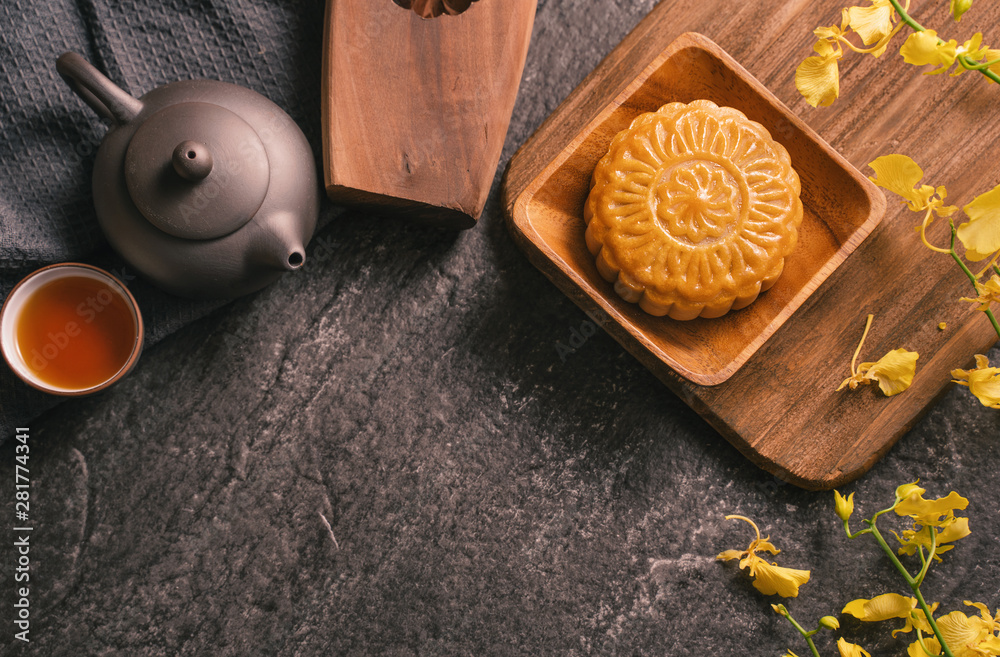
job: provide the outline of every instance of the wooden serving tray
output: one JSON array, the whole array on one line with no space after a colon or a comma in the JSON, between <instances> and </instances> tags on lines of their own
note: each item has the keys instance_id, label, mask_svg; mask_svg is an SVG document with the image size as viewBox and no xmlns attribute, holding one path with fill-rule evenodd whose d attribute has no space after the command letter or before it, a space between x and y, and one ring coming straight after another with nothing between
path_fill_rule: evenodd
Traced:
<instances>
[{"instance_id":1,"label":"wooden serving tray","mask_svg":"<svg viewBox=\"0 0 1000 657\"><path fill-rule=\"evenodd\" d=\"M599 308L612 321L605 327L631 351L643 353L645 362L662 377L670 370L700 385L716 385L729 379L875 228L886 210L883 193L795 116L733 59L703 35L682 34L564 148L560 154L519 195L510 214L510 227L535 263L586 308ZM737 109L763 126L787 149L802 184L803 218L795 251L787 258L780 280L749 307L718 318L676 321L647 314L635 304L624 301L600 275L584 240L583 208L590 189L591 174L616 134L628 127L634 118L670 102L689 102L702 98Z\"/></svg>"},{"instance_id":2,"label":"wooden serving tray","mask_svg":"<svg viewBox=\"0 0 1000 657\"><path fill-rule=\"evenodd\" d=\"M534 264L581 307L593 315L610 317L604 328L756 464L801 487L821 489L837 486L862 474L901 437L950 382L950 369L967 366L974 353L984 353L997 338L984 317L956 299L972 289L951 261L922 247L911 229L916 220L893 203L884 222L862 243L885 209L885 199L848 161L861 165L886 152L908 152L919 161L934 163L926 148L902 149L884 124L867 135L872 140L838 155L768 90L812 112L794 90L794 67L809 52L811 28L839 15L837 3L822 2L794 17L803 25L789 30L766 22L774 7L761 0L735 12L751 23L765 20L775 52L797 52L793 59L765 52L759 30L751 43L737 21L719 28L718 16L734 11L719 1L660 4L557 109L512 159L504 179L504 202L512 235ZM700 320L686 324L649 317L619 299L598 274L583 239L582 205L589 188L589 173L616 132L638 114L674 100L688 101L700 96L736 107L766 126L788 148L803 180L805 256L751 307L720 320ZM877 315L861 359L874 360L895 347L905 347L921 354L913 387L889 399L873 388L835 392L846 376L868 312ZM841 97L839 110L858 115L872 110L866 95L879 92L870 81L851 83L859 87ZM735 60L702 36L688 35L671 45L681 32L691 28L717 32L716 39L734 44ZM764 71L762 84L734 61L748 61ZM845 118L840 130L859 130L857 116ZM924 118L946 109L924 106ZM773 39L779 33L791 43L782 45ZM911 99L907 112L921 105Z\"/></svg>"}]
</instances>

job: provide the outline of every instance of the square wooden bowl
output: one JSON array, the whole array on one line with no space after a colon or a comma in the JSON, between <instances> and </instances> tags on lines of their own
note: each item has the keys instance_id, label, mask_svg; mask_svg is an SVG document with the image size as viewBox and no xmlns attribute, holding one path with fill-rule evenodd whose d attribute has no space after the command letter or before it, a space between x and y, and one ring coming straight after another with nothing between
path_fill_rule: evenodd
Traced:
<instances>
[{"instance_id":1,"label":"square wooden bowl","mask_svg":"<svg viewBox=\"0 0 1000 657\"><path fill-rule=\"evenodd\" d=\"M605 329L660 376L665 368L699 385L717 385L733 375L875 228L885 212L885 199L875 186L815 133L721 48L700 34L687 33L676 39L565 147L517 197L507 221L512 232L533 263L588 313L606 314ZM785 146L801 179L804 214L797 247L785 264L784 272L776 284L745 309L733 311L720 318L679 321L647 315L636 305L623 301L600 275L584 240L583 206L589 193L591 175L599 159L606 154L613 137L642 113L653 111L670 102L688 102L702 98L737 109L769 130L773 138Z\"/></svg>"}]
</instances>

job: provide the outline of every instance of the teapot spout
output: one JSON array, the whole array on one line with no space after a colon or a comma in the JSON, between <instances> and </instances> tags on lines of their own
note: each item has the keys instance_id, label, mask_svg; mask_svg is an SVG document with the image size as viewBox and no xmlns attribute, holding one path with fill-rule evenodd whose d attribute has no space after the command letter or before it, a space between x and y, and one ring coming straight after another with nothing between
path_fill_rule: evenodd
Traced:
<instances>
[{"instance_id":1,"label":"teapot spout","mask_svg":"<svg viewBox=\"0 0 1000 657\"><path fill-rule=\"evenodd\" d=\"M298 222L292 221L290 217L279 220L273 216L270 221L265 222L267 226L263 235L261 235L256 248L252 250L252 260L260 266L281 271L293 271L301 268L305 262L305 246L304 241L295 228Z\"/></svg>"}]
</instances>

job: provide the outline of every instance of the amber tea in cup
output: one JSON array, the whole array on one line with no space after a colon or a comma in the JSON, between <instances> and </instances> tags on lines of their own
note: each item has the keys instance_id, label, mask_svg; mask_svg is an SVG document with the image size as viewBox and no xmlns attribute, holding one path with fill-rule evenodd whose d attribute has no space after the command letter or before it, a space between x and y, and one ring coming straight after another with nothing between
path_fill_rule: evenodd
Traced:
<instances>
[{"instance_id":1,"label":"amber tea in cup","mask_svg":"<svg viewBox=\"0 0 1000 657\"><path fill-rule=\"evenodd\" d=\"M52 394L79 395L97 391L120 379L134 366L142 347L143 325L135 300L124 286L107 272L88 265L69 263L44 268L30 275L14 288L0 312L0 343L5 358L15 373L28 384Z\"/></svg>"}]
</instances>

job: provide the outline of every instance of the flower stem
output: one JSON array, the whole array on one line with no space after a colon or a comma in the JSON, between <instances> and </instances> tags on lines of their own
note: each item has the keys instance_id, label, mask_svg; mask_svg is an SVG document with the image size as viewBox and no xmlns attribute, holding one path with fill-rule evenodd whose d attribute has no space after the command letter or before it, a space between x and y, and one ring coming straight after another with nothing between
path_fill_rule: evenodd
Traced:
<instances>
[{"instance_id":1,"label":"flower stem","mask_svg":"<svg viewBox=\"0 0 1000 657\"><path fill-rule=\"evenodd\" d=\"M849 539L855 539L862 535L871 533L871 529L862 529L857 532L852 534L849 527L849 520L845 519L843 522L844 529L846 534Z\"/></svg>"},{"instance_id":2,"label":"flower stem","mask_svg":"<svg viewBox=\"0 0 1000 657\"><path fill-rule=\"evenodd\" d=\"M851 363L851 368L852 376L857 375L856 362L872 324L873 318L873 314L869 314L867 317L866 324L862 337L853 355Z\"/></svg>"},{"instance_id":3,"label":"flower stem","mask_svg":"<svg viewBox=\"0 0 1000 657\"><path fill-rule=\"evenodd\" d=\"M955 657L943 637L938 627L931 611L920 591L920 582L909 574L905 567L900 562L875 525L874 519L865 521L870 527L874 536L880 547L907 582L926 618L941 646L945 657Z\"/></svg>"},{"instance_id":4,"label":"flower stem","mask_svg":"<svg viewBox=\"0 0 1000 657\"><path fill-rule=\"evenodd\" d=\"M927 31L924 27L915 21L900 4L898 0L889 0L895 11L902 21L916 31ZM995 82L1000 83L1000 76L993 72L987 69L976 69L977 63L969 60L965 55L959 55L957 58L962 66L973 70L977 70L984 75ZM938 42L943 44L945 41L939 38Z\"/></svg>"},{"instance_id":5,"label":"flower stem","mask_svg":"<svg viewBox=\"0 0 1000 657\"><path fill-rule=\"evenodd\" d=\"M977 294L979 293L978 281L976 277L957 254L955 250L955 239L957 232L953 222L951 222L951 232L952 230L950 249L950 255L963 271L972 283L973 287ZM1000 324L991 309L987 308L984 312L988 318L999 338L1000 336Z\"/></svg>"},{"instance_id":6,"label":"flower stem","mask_svg":"<svg viewBox=\"0 0 1000 657\"><path fill-rule=\"evenodd\" d=\"M996 59L989 61L980 63L970 64L968 62L967 57L963 56L959 58L959 63L968 70L980 70L987 69L994 65L1000 63L1000 59Z\"/></svg>"},{"instance_id":7,"label":"flower stem","mask_svg":"<svg viewBox=\"0 0 1000 657\"><path fill-rule=\"evenodd\" d=\"M932 527L928 527L931 541L931 545L926 560L921 549L922 568L915 579L916 586L919 587L922 583L927 573L932 562L936 555L937 547L936 541L937 537L936 530Z\"/></svg>"},{"instance_id":8,"label":"flower stem","mask_svg":"<svg viewBox=\"0 0 1000 657\"><path fill-rule=\"evenodd\" d=\"M790 615L792 614L786 612L785 617L805 639L812 653L816 657L821 657L812 639L812 635L816 632L808 632Z\"/></svg>"}]
</instances>

